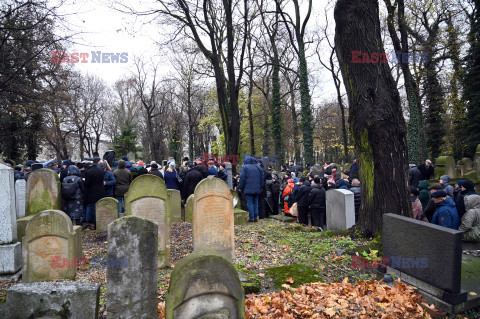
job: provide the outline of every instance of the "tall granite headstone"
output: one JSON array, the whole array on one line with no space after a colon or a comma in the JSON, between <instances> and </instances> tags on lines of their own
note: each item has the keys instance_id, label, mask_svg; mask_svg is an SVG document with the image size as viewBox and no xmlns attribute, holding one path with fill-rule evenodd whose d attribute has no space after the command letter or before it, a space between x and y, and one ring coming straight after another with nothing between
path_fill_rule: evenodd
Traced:
<instances>
[{"instance_id":1,"label":"tall granite headstone","mask_svg":"<svg viewBox=\"0 0 480 319\"><path fill-rule=\"evenodd\" d=\"M170 214L171 213L167 190L165 183L160 177L153 175L141 175L134 179L129 188L129 190L125 196L125 216L131 215L144 217L150 219L158 224L158 266L162 268L170 265L170 222L171 218Z\"/></svg>"},{"instance_id":2,"label":"tall granite headstone","mask_svg":"<svg viewBox=\"0 0 480 319\"><path fill-rule=\"evenodd\" d=\"M239 280L238 273L233 266L223 255L211 250L204 251L200 250L192 253L177 263L171 275L169 286L166 296L166 319L223 318L236 319L245 318L245 299L244 292Z\"/></svg>"},{"instance_id":3,"label":"tall granite headstone","mask_svg":"<svg viewBox=\"0 0 480 319\"><path fill-rule=\"evenodd\" d=\"M194 194L191 194L187 199L186 203L185 204L185 222L193 223L193 216L194 198Z\"/></svg>"},{"instance_id":4,"label":"tall granite headstone","mask_svg":"<svg viewBox=\"0 0 480 319\"><path fill-rule=\"evenodd\" d=\"M221 179L215 178L208 178L203 180L196 186L194 194L193 235L193 245L194 251L199 250L211 249L219 252L231 261L234 257L234 225L233 202L232 196L228 187Z\"/></svg>"},{"instance_id":5,"label":"tall granite headstone","mask_svg":"<svg viewBox=\"0 0 480 319\"><path fill-rule=\"evenodd\" d=\"M169 195L169 199L171 212L171 223L180 223L182 222L181 209L181 195L180 191L173 189L168 189L167 191Z\"/></svg>"},{"instance_id":6,"label":"tall granite headstone","mask_svg":"<svg viewBox=\"0 0 480 319\"><path fill-rule=\"evenodd\" d=\"M21 243L17 241L17 231L16 218L15 201L14 178L14 170L0 163L0 274L15 274L21 267Z\"/></svg>"},{"instance_id":7,"label":"tall granite headstone","mask_svg":"<svg viewBox=\"0 0 480 319\"><path fill-rule=\"evenodd\" d=\"M115 198L109 197L105 197L96 202L96 225L97 231L106 231L109 224L119 217L118 214L118 202Z\"/></svg>"},{"instance_id":8,"label":"tall granite headstone","mask_svg":"<svg viewBox=\"0 0 480 319\"><path fill-rule=\"evenodd\" d=\"M149 219L138 216L128 216L116 220L108 225L108 258L111 262L107 270L107 300L108 318L158 318L158 293L157 289L158 255L158 224Z\"/></svg>"},{"instance_id":9,"label":"tall granite headstone","mask_svg":"<svg viewBox=\"0 0 480 319\"><path fill-rule=\"evenodd\" d=\"M331 189L326 192L326 218L327 226L328 230L341 230L349 228L355 224L355 218L354 195L351 191L342 189Z\"/></svg>"},{"instance_id":10,"label":"tall granite headstone","mask_svg":"<svg viewBox=\"0 0 480 319\"><path fill-rule=\"evenodd\" d=\"M16 213L17 219L25 217L25 213L26 187L26 182L24 179L20 179L15 182L15 189L16 209Z\"/></svg>"},{"instance_id":11,"label":"tall granite headstone","mask_svg":"<svg viewBox=\"0 0 480 319\"><path fill-rule=\"evenodd\" d=\"M23 269L22 277L24 282L52 281L60 279L75 279L76 271L75 259L78 255L76 248L76 243L71 220L64 212L57 210L48 210L36 214L28 223L22 245Z\"/></svg>"}]
</instances>

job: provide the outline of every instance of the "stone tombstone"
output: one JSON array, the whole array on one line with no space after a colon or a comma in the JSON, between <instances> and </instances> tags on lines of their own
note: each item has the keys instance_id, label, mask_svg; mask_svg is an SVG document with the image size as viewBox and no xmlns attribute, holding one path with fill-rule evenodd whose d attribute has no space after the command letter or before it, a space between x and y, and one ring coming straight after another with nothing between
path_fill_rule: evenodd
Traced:
<instances>
[{"instance_id":1,"label":"stone tombstone","mask_svg":"<svg viewBox=\"0 0 480 319\"><path fill-rule=\"evenodd\" d=\"M22 277L24 282L52 281L62 279L75 279L76 271L76 267L74 259L77 253L72 223L69 217L64 212L57 210L48 210L36 214L28 223L22 245L23 269Z\"/></svg>"},{"instance_id":2,"label":"stone tombstone","mask_svg":"<svg viewBox=\"0 0 480 319\"><path fill-rule=\"evenodd\" d=\"M96 210L96 223L97 231L106 231L109 224L113 221L118 218L118 201L114 198L110 197L106 197L101 199L95 204Z\"/></svg>"},{"instance_id":3,"label":"stone tombstone","mask_svg":"<svg viewBox=\"0 0 480 319\"><path fill-rule=\"evenodd\" d=\"M241 204L240 198L238 194L235 190L231 189L230 190L231 194L233 198L233 207L236 208L240 208Z\"/></svg>"},{"instance_id":4,"label":"stone tombstone","mask_svg":"<svg viewBox=\"0 0 480 319\"><path fill-rule=\"evenodd\" d=\"M100 284L88 284L76 282L37 282L33 283L21 283L17 284L8 290L6 304L8 311L7 318L40 318L39 314L43 314L42 318L58 318L81 319L95 319L99 317Z\"/></svg>"},{"instance_id":5,"label":"stone tombstone","mask_svg":"<svg viewBox=\"0 0 480 319\"><path fill-rule=\"evenodd\" d=\"M193 214L194 198L194 194L191 194L187 199L185 206L185 222L193 223Z\"/></svg>"},{"instance_id":6,"label":"stone tombstone","mask_svg":"<svg viewBox=\"0 0 480 319\"><path fill-rule=\"evenodd\" d=\"M135 178L131 184L128 191L125 195L125 216L133 215L148 218L158 223L158 263L160 268L170 266L170 206L167 189L164 181L160 177L153 175L142 175Z\"/></svg>"},{"instance_id":7,"label":"stone tombstone","mask_svg":"<svg viewBox=\"0 0 480 319\"><path fill-rule=\"evenodd\" d=\"M26 185L26 216L33 215L39 212L47 210L61 210L61 184L58 175L51 169L44 168L36 170L30 173Z\"/></svg>"},{"instance_id":8,"label":"stone tombstone","mask_svg":"<svg viewBox=\"0 0 480 319\"><path fill-rule=\"evenodd\" d=\"M166 319L223 318L236 319L245 318L245 298L243 289L239 280L238 273L230 262L221 254L215 251L208 250L206 251L200 250L190 254L177 263L172 273L165 301L166 315Z\"/></svg>"},{"instance_id":9,"label":"stone tombstone","mask_svg":"<svg viewBox=\"0 0 480 319\"><path fill-rule=\"evenodd\" d=\"M478 172L479 170L480 172L480 144L477 146L476 153L474 156L474 166Z\"/></svg>"},{"instance_id":10,"label":"stone tombstone","mask_svg":"<svg viewBox=\"0 0 480 319\"><path fill-rule=\"evenodd\" d=\"M473 161L469 158L463 158L461 161L461 176L463 176L469 171L473 169Z\"/></svg>"},{"instance_id":11,"label":"stone tombstone","mask_svg":"<svg viewBox=\"0 0 480 319\"><path fill-rule=\"evenodd\" d=\"M15 182L15 186L16 212L17 219L25 217L25 210L26 190L26 182L24 179L20 179Z\"/></svg>"},{"instance_id":12,"label":"stone tombstone","mask_svg":"<svg viewBox=\"0 0 480 319\"><path fill-rule=\"evenodd\" d=\"M249 213L239 208L235 208L234 211L234 225L244 225L248 223L249 215Z\"/></svg>"},{"instance_id":13,"label":"stone tombstone","mask_svg":"<svg viewBox=\"0 0 480 319\"><path fill-rule=\"evenodd\" d=\"M173 189L169 189L167 190L169 197L170 206L171 212L171 223L180 223L182 222L181 209L181 195L180 191Z\"/></svg>"},{"instance_id":14,"label":"stone tombstone","mask_svg":"<svg viewBox=\"0 0 480 319\"><path fill-rule=\"evenodd\" d=\"M202 180L195 188L193 223L193 245L194 251L199 250L212 249L217 251L224 255L227 259L232 260L234 257L234 224L233 201L230 190L225 182L218 178L207 179Z\"/></svg>"},{"instance_id":15,"label":"stone tombstone","mask_svg":"<svg viewBox=\"0 0 480 319\"><path fill-rule=\"evenodd\" d=\"M355 224L355 218L354 195L351 191L342 189L331 189L326 192L326 216L327 226L328 230L343 230L349 228Z\"/></svg>"},{"instance_id":16,"label":"stone tombstone","mask_svg":"<svg viewBox=\"0 0 480 319\"><path fill-rule=\"evenodd\" d=\"M233 178L232 165L231 163L227 163L225 164L225 168L227 171L227 184L230 189L233 189Z\"/></svg>"},{"instance_id":17,"label":"stone tombstone","mask_svg":"<svg viewBox=\"0 0 480 319\"><path fill-rule=\"evenodd\" d=\"M456 164L454 158L451 156L439 156L435 162L435 178L438 179L443 175L449 175L451 179L452 178L456 178Z\"/></svg>"},{"instance_id":18,"label":"stone tombstone","mask_svg":"<svg viewBox=\"0 0 480 319\"><path fill-rule=\"evenodd\" d=\"M108 318L158 318L158 289L157 285L158 259L158 224L152 220L139 216L127 216L116 220L108 225L108 259L113 261L107 269L107 300Z\"/></svg>"},{"instance_id":19,"label":"stone tombstone","mask_svg":"<svg viewBox=\"0 0 480 319\"><path fill-rule=\"evenodd\" d=\"M15 274L21 267L21 243L17 241L17 228L16 219L15 200L14 177L14 169L0 163L0 274Z\"/></svg>"},{"instance_id":20,"label":"stone tombstone","mask_svg":"<svg viewBox=\"0 0 480 319\"><path fill-rule=\"evenodd\" d=\"M383 215L383 258L388 258L388 266L392 269L399 271L399 278L412 284L431 294L451 304L458 304L466 300L467 296L461 289L462 240L463 232L394 214L389 213Z\"/></svg>"}]
</instances>

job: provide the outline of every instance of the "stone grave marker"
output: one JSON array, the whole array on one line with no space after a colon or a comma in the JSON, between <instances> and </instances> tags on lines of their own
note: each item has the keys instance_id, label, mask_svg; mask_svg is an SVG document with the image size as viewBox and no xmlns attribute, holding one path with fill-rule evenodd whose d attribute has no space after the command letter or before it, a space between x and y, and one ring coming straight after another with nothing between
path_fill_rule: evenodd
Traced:
<instances>
[{"instance_id":1,"label":"stone grave marker","mask_svg":"<svg viewBox=\"0 0 480 319\"><path fill-rule=\"evenodd\" d=\"M439 156L435 162L435 178L438 179L443 175L449 175L451 179L452 178L456 178L456 164L454 158L451 156Z\"/></svg>"},{"instance_id":2,"label":"stone grave marker","mask_svg":"<svg viewBox=\"0 0 480 319\"><path fill-rule=\"evenodd\" d=\"M74 258L78 256L71 219L64 212L57 210L48 210L36 214L28 223L22 245L23 269L22 277L24 282L52 281L60 279L75 279L77 266Z\"/></svg>"},{"instance_id":3,"label":"stone grave marker","mask_svg":"<svg viewBox=\"0 0 480 319\"><path fill-rule=\"evenodd\" d=\"M157 270L158 262L158 224L150 219L138 216L128 216L116 220L108 225L108 259L113 261L107 269L107 300L108 318L158 318L158 310Z\"/></svg>"},{"instance_id":4,"label":"stone grave marker","mask_svg":"<svg viewBox=\"0 0 480 319\"><path fill-rule=\"evenodd\" d=\"M248 223L249 215L249 213L239 208L235 208L234 211L234 225L243 225Z\"/></svg>"},{"instance_id":5,"label":"stone grave marker","mask_svg":"<svg viewBox=\"0 0 480 319\"><path fill-rule=\"evenodd\" d=\"M134 179L129 188L129 190L125 195L125 216L133 215L148 218L158 223L158 266L162 268L170 265L170 211L167 189L165 183L160 177L153 175L141 175Z\"/></svg>"},{"instance_id":6,"label":"stone grave marker","mask_svg":"<svg viewBox=\"0 0 480 319\"><path fill-rule=\"evenodd\" d=\"M199 250L212 249L218 251L231 261L234 257L234 224L233 201L232 196L228 187L221 179L215 178L207 179L203 180L196 186L194 196L193 231L193 245L194 251Z\"/></svg>"},{"instance_id":7,"label":"stone grave marker","mask_svg":"<svg viewBox=\"0 0 480 319\"><path fill-rule=\"evenodd\" d=\"M349 228L355 224L355 218L354 195L351 191L342 189L331 189L326 192L326 214L327 230L343 230Z\"/></svg>"},{"instance_id":8,"label":"stone grave marker","mask_svg":"<svg viewBox=\"0 0 480 319\"><path fill-rule=\"evenodd\" d=\"M99 200L96 204L96 223L97 231L106 231L109 224L113 221L118 218L118 201L114 198L110 197L106 197Z\"/></svg>"},{"instance_id":9,"label":"stone grave marker","mask_svg":"<svg viewBox=\"0 0 480 319\"><path fill-rule=\"evenodd\" d=\"M464 176L465 174L473 169L473 161L469 158L463 158L461 161L461 175L459 176Z\"/></svg>"},{"instance_id":10,"label":"stone grave marker","mask_svg":"<svg viewBox=\"0 0 480 319\"><path fill-rule=\"evenodd\" d=\"M186 203L185 204L185 222L189 222L192 223L193 221L193 214L194 198L194 194L191 194L187 199Z\"/></svg>"},{"instance_id":11,"label":"stone grave marker","mask_svg":"<svg viewBox=\"0 0 480 319\"><path fill-rule=\"evenodd\" d=\"M21 243L17 241L17 231L16 218L15 201L14 178L14 170L0 163L0 274L13 274L20 270L21 266Z\"/></svg>"},{"instance_id":12,"label":"stone grave marker","mask_svg":"<svg viewBox=\"0 0 480 319\"><path fill-rule=\"evenodd\" d=\"M241 202L240 198L238 194L235 190L231 189L230 190L231 194L233 198L233 205L234 209L236 208L240 208L241 204Z\"/></svg>"},{"instance_id":13,"label":"stone grave marker","mask_svg":"<svg viewBox=\"0 0 480 319\"><path fill-rule=\"evenodd\" d=\"M181 209L181 195L180 191L173 189L168 189L167 191L169 195L169 199L171 212L171 223L180 223L182 222Z\"/></svg>"},{"instance_id":14,"label":"stone grave marker","mask_svg":"<svg viewBox=\"0 0 480 319\"><path fill-rule=\"evenodd\" d=\"M26 182L24 179L20 179L15 182L15 189L16 209L16 213L17 219L25 217L25 209L26 189Z\"/></svg>"},{"instance_id":15,"label":"stone grave marker","mask_svg":"<svg viewBox=\"0 0 480 319\"><path fill-rule=\"evenodd\" d=\"M200 250L192 253L177 263L172 273L166 297L166 319L180 318L182 319L205 318L225 318L236 319L245 318L245 298L243 289L239 280L238 273L230 262L221 254L215 251L204 251Z\"/></svg>"}]
</instances>

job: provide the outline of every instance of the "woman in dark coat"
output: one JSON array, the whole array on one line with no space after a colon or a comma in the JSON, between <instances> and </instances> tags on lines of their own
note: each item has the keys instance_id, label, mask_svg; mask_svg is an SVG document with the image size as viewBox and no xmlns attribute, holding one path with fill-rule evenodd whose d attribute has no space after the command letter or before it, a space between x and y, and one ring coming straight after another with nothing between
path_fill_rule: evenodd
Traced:
<instances>
[{"instance_id":1,"label":"woman in dark coat","mask_svg":"<svg viewBox=\"0 0 480 319\"><path fill-rule=\"evenodd\" d=\"M85 190L83 181L81 177L81 172L79 168L74 165L70 165L67 169L67 175L64 179L62 185L63 188L71 187L76 188L74 196L65 196L63 191L62 196L64 201L65 207L65 213L73 220L79 225L80 219L84 217L83 196ZM71 185L64 185L66 184L73 184Z\"/></svg>"},{"instance_id":2,"label":"woman in dark coat","mask_svg":"<svg viewBox=\"0 0 480 319\"><path fill-rule=\"evenodd\" d=\"M179 184L177 178L178 174L175 169L175 164L171 165L169 165L169 168L165 171L164 176L164 180L167 187L167 189L175 189L180 191Z\"/></svg>"},{"instance_id":3,"label":"woman in dark coat","mask_svg":"<svg viewBox=\"0 0 480 319\"><path fill-rule=\"evenodd\" d=\"M87 206L86 215L85 219L88 223L92 224L94 230L96 228L96 220L95 203L99 200L105 197L105 191L104 184L105 186L104 175L105 168L104 164L100 163L92 166L86 171L85 176L85 195L86 199L85 202Z\"/></svg>"},{"instance_id":4,"label":"woman in dark coat","mask_svg":"<svg viewBox=\"0 0 480 319\"><path fill-rule=\"evenodd\" d=\"M308 198L308 205L310 206L312 221L312 226L317 227L323 228L324 226L326 214L326 192L321 183L320 178L316 177L314 179L314 184L311 189Z\"/></svg>"},{"instance_id":5,"label":"woman in dark coat","mask_svg":"<svg viewBox=\"0 0 480 319\"><path fill-rule=\"evenodd\" d=\"M272 180L273 182L271 187L273 206L273 210L272 215L277 215L278 213L279 200L280 192L280 184L278 176L276 174L272 174Z\"/></svg>"}]
</instances>

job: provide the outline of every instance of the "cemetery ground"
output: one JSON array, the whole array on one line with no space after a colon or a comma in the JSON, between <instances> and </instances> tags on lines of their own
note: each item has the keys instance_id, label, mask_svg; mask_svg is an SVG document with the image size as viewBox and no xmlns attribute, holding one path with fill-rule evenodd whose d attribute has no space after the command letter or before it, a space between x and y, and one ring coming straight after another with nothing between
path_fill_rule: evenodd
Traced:
<instances>
[{"instance_id":1,"label":"cemetery ground","mask_svg":"<svg viewBox=\"0 0 480 319\"><path fill-rule=\"evenodd\" d=\"M246 296L246 318L343 318L347 317L366 318L434 318L442 312L429 305L415 292L413 287L397 282L388 286L378 280L382 277L373 269L352 267L352 256L365 256L364 260L370 260L378 256L381 238L361 238L352 230L319 232L316 228L305 227L296 223L283 223L273 219L265 219L257 223L235 226L235 250L236 256L233 262L239 273ZM158 270L158 284L159 318L164 318L165 293L168 287L170 275L176 263L193 251L192 234L192 225L188 223L179 223L172 226L171 243L171 267ZM77 270L76 281L86 283L101 283L100 318L106 318L106 268L100 264L89 264ZM101 260L107 256L107 232L83 231L83 255L89 260ZM16 283L0 282L0 302L5 302L6 291ZM480 318L480 312L471 311L459 317Z\"/></svg>"}]
</instances>

